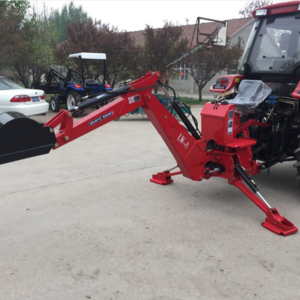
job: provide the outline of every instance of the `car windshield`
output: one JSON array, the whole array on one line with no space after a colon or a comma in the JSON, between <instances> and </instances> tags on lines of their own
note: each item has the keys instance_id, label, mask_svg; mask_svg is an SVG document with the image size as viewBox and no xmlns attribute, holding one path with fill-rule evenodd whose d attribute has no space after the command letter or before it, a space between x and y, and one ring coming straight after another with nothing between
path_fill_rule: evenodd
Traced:
<instances>
[{"instance_id":1,"label":"car windshield","mask_svg":"<svg viewBox=\"0 0 300 300\"><path fill-rule=\"evenodd\" d=\"M262 72L291 73L294 69L295 65L300 61L300 56L299 52L300 48L299 30L300 26L300 20L293 15L277 17L267 18L263 20L255 39L248 62L253 72Z\"/></svg>"},{"instance_id":2,"label":"car windshield","mask_svg":"<svg viewBox=\"0 0 300 300\"><path fill-rule=\"evenodd\" d=\"M0 90L4 90L19 89L23 89L23 87L21 86L9 79L4 77L0 77Z\"/></svg>"}]
</instances>

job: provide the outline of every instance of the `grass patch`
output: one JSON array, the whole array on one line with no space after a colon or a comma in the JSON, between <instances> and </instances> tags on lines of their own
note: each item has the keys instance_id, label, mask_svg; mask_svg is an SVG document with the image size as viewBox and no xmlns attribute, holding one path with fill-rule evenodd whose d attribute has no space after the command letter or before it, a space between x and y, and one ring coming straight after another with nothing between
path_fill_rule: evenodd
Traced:
<instances>
[{"instance_id":1,"label":"grass patch","mask_svg":"<svg viewBox=\"0 0 300 300\"><path fill-rule=\"evenodd\" d=\"M182 103L185 103L187 105L195 105L206 104L204 103L212 101L212 99L202 99L202 100L200 103L198 99L187 97L179 97L179 101Z\"/></svg>"},{"instance_id":2,"label":"grass patch","mask_svg":"<svg viewBox=\"0 0 300 300\"><path fill-rule=\"evenodd\" d=\"M50 100L53 95L54 97L54 94L46 94L46 100L49 104L50 102Z\"/></svg>"},{"instance_id":3,"label":"grass patch","mask_svg":"<svg viewBox=\"0 0 300 300\"><path fill-rule=\"evenodd\" d=\"M198 99L189 97L180 97L179 95L179 100L181 103L185 103L187 105L197 105L206 104L204 103L212 101L212 99L202 99L202 100L200 103ZM159 98L165 98L165 95L163 94L157 94Z\"/></svg>"},{"instance_id":4,"label":"grass patch","mask_svg":"<svg viewBox=\"0 0 300 300\"><path fill-rule=\"evenodd\" d=\"M202 105L208 102L212 101L212 99L202 99L202 102L199 102L199 100L194 98L188 97L179 97L179 101L182 103L186 103L185 104L190 106L195 105ZM46 101L50 104L50 100L53 95L54 97L54 94L46 94ZM159 98L165 98L165 95L163 94L157 94ZM59 107L66 109L66 104L63 104ZM50 111L51 109L49 105L49 107Z\"/></svg>"},{"instance_id":5,"label":"grass patch","mask_svg":"<svg viewBox=\"0 0 300 300\"><path fill-rule=\"evenodd\" d=\"M50 100L52 96L55 96L55 94L46 94L46 102L48 102L49 104L49 110L51 110L50 106ZM67 108L66 104L62 104L61 103L60 108L67 109Z\"/></svg>"}]
</instances>

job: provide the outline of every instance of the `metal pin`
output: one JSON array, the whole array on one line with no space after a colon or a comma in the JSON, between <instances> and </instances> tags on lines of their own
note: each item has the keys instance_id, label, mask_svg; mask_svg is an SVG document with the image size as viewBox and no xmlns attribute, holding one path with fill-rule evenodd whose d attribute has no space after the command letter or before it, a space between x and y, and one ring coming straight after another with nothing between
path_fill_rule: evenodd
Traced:
<instances>
[{"instance_id":1,"label":"metal pin","mask_svg":"<svg viewBox=\"0 0 300 300\"><path fill-rule=\"evenodd\" d=\"M221 170L217 168L216 169L209 171L207 171L207 174L211 174L216 172L220 172Z\"/></svg>"}]
</instances>

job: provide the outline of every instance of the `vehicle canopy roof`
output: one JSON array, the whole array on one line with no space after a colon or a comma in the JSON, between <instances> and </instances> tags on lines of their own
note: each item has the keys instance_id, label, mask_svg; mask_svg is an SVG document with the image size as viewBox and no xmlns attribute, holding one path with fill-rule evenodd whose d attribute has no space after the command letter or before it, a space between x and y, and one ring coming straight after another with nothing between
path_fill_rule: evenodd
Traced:
<instances>
[{"instance_id":1,"label":"vehicle canopy roof","mask_svg":"<svg viewBox=\"0 0 300 300\"><path fill-rule=\"evenodd\" d=\"M261 15L263 18L263 16L267 16L279 14L289 13L296 12L300 11L300 1L289 1L291 2L286 2L273 4L266 6L261 7L254 10L252 14L254 18L258 18L257 14L256 16L256 11L265 10L266 8L267 12L266 15Z\"/></svg>"},{"instance_id":2,"label":"vehicle canopy roof","mask_svg":"<svg viewBox=\"0 0 300 300\"><path fill-rule=\"evenodd\" d=\"M106 60L106 54L104 53L92 53L82 52L80 53L71 54L70 53L69 58L76 58L87 59L102 60Z\"/></svg>"}]
</instances>

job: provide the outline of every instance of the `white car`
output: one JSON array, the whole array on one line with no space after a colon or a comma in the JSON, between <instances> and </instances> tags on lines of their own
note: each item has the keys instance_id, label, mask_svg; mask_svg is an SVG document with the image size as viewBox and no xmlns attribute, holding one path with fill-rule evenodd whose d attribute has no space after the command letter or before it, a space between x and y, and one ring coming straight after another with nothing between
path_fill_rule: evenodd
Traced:
<instances>
[{"instance_id":1,"label":"white car","mask_svg":"<svg viewBox=\"0 0 300 300\"><path fill-rule=\"evenodd\" d=\"M46 101L46 96L43 90L31 89L27 89L14 82L6 77L0 76L0 113L7 112L18 112L28 116L38 115L47 113L49 109L49 105Z\"/></svg>"}]
</instances>

